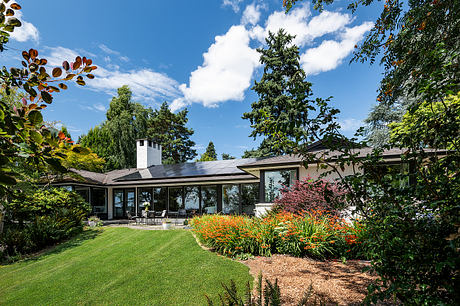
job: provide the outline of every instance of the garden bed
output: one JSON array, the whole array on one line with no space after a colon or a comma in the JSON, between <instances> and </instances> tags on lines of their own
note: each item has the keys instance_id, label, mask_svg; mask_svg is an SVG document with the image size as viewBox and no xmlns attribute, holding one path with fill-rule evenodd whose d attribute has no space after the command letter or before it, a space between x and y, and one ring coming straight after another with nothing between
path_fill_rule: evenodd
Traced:
<instances>
[{"instance_id":1,"label":"garden bed","mask_svg":"<svg viewBox=\"0 0 460 306\"><path fill-rule=\"evenodd\" d=\"M365 261L347 261L345 264L337 261L319 261L307 258L300 258L283 255L274 255L271 257L257 257L242 262L250 268L250 272L256 279L260 271L264 278L274 282L277 278L281 291L282 300L287 305L297 305L297 304L311 284L315 295L327 304L338 304L340 305L361 304L366 295L367 291L367 286L377 277L362 271L362 269L369 266L369 262Z\"/></svg>"}]
</instances>

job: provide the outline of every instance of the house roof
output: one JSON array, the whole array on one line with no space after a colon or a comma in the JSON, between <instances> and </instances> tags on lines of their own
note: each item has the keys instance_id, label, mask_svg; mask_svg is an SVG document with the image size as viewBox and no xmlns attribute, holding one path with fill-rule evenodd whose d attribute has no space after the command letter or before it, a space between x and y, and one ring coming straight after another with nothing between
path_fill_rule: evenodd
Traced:
<instances>
[{"instance_id":1,"label":"house roof","mask_svg":"<svg viewBox=\"0 0 460 306\"><path fill-rule=\"evenodd\" d=\"M243 175L247 175L247 173L237 167L247 163L251 163L257 161L256 157L247 159L241 159L225 160L201 162L159 165L152 166L145 169L136 169L136 171L123 175L118 176L118 178L113 179L114 182L148 180L160 180L175 178L207 177L214 176Z\"/></svg>"}]
</instances>

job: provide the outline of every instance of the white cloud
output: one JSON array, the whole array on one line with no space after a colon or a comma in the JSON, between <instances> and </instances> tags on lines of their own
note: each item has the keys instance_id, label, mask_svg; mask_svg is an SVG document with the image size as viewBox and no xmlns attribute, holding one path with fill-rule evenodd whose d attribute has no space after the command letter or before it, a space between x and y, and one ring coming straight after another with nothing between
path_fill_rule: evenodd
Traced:
<instances>
[{"instance_id":1,"label":"white cloud","mask_svg":"<svg viewBox=\"0 0 460 306\"><path fill-rule=\"evenodd\" d=\"M259 21L261 13L260 12L260 5L251 4L246 7L246 8L243 13L241 20L241 24L247 24L256 25Z\"/></svg>"},{"instance_id":2,"label":"white cloud","mask_svg":"<svg viewBox=\"0 0 460 306\"><path fill-rule=\"evenodd\" d=\"M170 78L165 74L156 72L150 69L146 68L138 70L132 70L125 72L118 70L108 70L101 67L94 71L96 78L86 83L88 87L99 91L103 91L109 94L115 94L118 88L124 85L128 85L133 92L134 98L140 100L157 101L167 99L173 99L179 97L178 84L175 80Z\"/></svg>"},{"instance_id":3,"label":"white cloud","mask_svg":"<svg viewBox=\"0 0 460 306\"><path fill-rule=\"evenodd\" d=\"M99 103L95 104L94 103L93 108L96 110L101 111L99 112L104 112L106 111L106 107L103 105Z\"/></svg>"},{"instance_id":4,"label":"white cloud","mask_svg":"<svg viewBox=\"0 0 460 306\"><path fill-rule=\"evenodd\" d=\"M344 14L337 12L324 11L320 14L308 20L311 16L310 8L306 5L303 5L293 10L288 15L283 11L278 11L271 14L268 18L265 26L264 37L268 37L268 32L277 33L279 29L283 28L288 33L295 36L293 43L300 47L311 43L314 39L322 36L326 34L333 33L344 28L348 24L351 22L351 16L348 14Z\"/></svg>"},{"instance_id":5,"label":"white cloud","mask_svg":"<svg viewBox=\"0 0 460 306\"><path fill-rule=\"evenodd\" d=\"M188 86L184 84L180 85L180 89L185 97L176 99L171 106L171 109L175 110L193 102L201 103L207 107L216 107L220 101L235 100L241 101L244 97L244 92L250 85L251 78L254 70L259 64L259 55L255 50L249 47L250 38L249 33L242 25L238 26L232 26L227 33L221 36L216 36L215 43L210 46L207 52L203 54L204 59L204 63L191 73Z\"/></svg>"},{"instance_id":6,"label":"white cloud","mask_svg":"<svg viewBox=\"0 0 460 306\"><path fill-rule=\"evenodd\" d=\"M107 54L111 55L115 55L116 56L121 60L125 62L128 62L129 60L129 58L125 56L121 55L121 53L115 50L111 49L104 44L100 44L98 47L104 52Z\"/></svg>"},{"instance_id":7,"label":"white cloud","mask_svg":"<svg viewBox=\"0 0 460 306\"><path fill-rule=\"evenodd\" d=\"M64 61L73 62L78 55L79 55L76 51L63 47L59 46L54 48L46 47L44 48L50 51L49 55L44 56L48 60L48 64L52 66L61 66L63 62Z\"/></svg>"},{"instance_id":8,"label":"white cloud","mask_svg":"<svg viewBox=\"0 0 460 306\"><path fill-rule=\"evenodd\" d=\"M321 72L332 70L342 63L342 60L348 56L353 50L355 45L363 38L364 34L372 28L373 23L369 22L366 22L361 25L346 29L340 36L342 41L327 40L322 42L318 47L309 49L301 55L301 64L307 75L317 74Z\"/></svg>"},{"instance_id":9,"label":"white cloud","mask_svg":"<svg viewBox=\"0 0 460 306\"><path fill-rule=\"evenodd\" d=\"M360 127L364 124L363 123L361 120L359 120L352 118L346 118L348 119L339 120L339 122L338 122L341 127L340 130L344 132L354 132Z\"/></svg>"},{"instance_id":10,"label":"white cloud","mask_svg":"<svg viewBox=\"0 0 460 306\"><path fill-rule=\"evenodd\" d=\"M239 11L239 4L244 0L223 0L223 5L226 6L230 6L236 14L237 11L238 13Z\"/></svg>"},{"instance_id":11,"label":"white cloud","mask_svg":"<svg viewBox=\"0 0 460 306\"><path fill-rule=\"evenodd\" d=\"M93 80L88 80L85 87L91 89L104 92L111 95L115 95L118 88L124 85L128 85L133 92L134 98L141 101L145 100L150 101L160 101L166 99L176 99L180 93L177 82L169 77L165 74L154 71L148 68L126 71L122 71L119 66L110 63L104 68L98 62L93 63L99 68L92 72L96 76ZM47 47L49 54L45 56L50 66L61 66L64 60L73 61L78 55L76 51L61 46L53 48ZM102 111L102 107L96 105L94 109Z\"/></svg>"},{"instance_id":12,"label":"white cloud","mask_svg":"<svg viewBox=\"0 0 460 306\"><path fill-rule=\"evenodd\" d=\"M22 12L20 11L15 11L15 17L22 22L22 26L20 27L15 28L10 37L15 40L20 42L24 42L29 40L33 40L38 43L39 37L39 32L38 30L33 24L22 19Z\"/></svg>"}]
</instances>

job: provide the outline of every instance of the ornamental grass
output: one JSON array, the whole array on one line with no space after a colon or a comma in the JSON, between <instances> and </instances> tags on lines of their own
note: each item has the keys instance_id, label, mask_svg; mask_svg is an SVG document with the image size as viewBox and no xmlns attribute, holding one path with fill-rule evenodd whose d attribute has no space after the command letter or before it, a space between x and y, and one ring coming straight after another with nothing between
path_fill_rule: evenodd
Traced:
<instances>
[{"instance_id":1,"label":"ornamental grass","mask_svg":"<svg viewBox=\"0 0 460 306\"><path fill-rule=\"evenodd\" d=\"M200 242L222 254L233 257L244 255L263 256L270 256L275 253L291 255L301 257L305 256L322 259L331 258L345 258L349 259L362 258L364 253L365 232L363 226L359 222L350 223L336 216L320 210L313 210L297 214L286 212L271 213L263 218L255 218L246 216L214 215L205 215L193 218L190 223Z\"/></svg>"}]
</instances>

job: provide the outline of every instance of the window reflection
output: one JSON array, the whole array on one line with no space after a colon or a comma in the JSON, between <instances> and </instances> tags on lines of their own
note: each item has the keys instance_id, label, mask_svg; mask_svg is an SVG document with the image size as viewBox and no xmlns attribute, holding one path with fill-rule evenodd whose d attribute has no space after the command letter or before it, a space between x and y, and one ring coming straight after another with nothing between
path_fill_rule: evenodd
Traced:
<instances>
[{"instance_id":1,"label":"window reflection","mask_svg":"<svg viewBox=\"0 0 460 306\"><path fill-rule=\"evenodd\" d=\"M183 188L181 187L173 187L169 188L169 211L177 211L184 208L183 201Z\"/></svg>"},{"instance_id":2,"label":"window reflection","mask_svg":"<svg viewBox=\"0 0 460 306\"><path fill-rule=\"evenodd\" d=\"M230 184L232 185L223 185L222 188L222 213L227 214L235 214L239 213L239 185L235 184Z\"/></svg>"},{"instance_id":3,"label":"window reflection","mask_svg":"<svg viewBox=\"0 0 460 306\"><path fill-rule=\"evenodd\" d=\"M215 186L203 186L201 187L202 199L202 213L209 214L213 214L217 212L217 187Z\"/></svg>"},{"instance_id":4,"label":"window reflection","mask_svg":"<svg viewBox=\"0 0 460 306\"><path fill-rule=\"evenodd\" d=\"M241 186L242 190L241 190L242 212L243 214L252 215L254 214L255 204L258 203L259 199L259 188L260 184L259 183L255 183L253 184L242 184Z\"/></svg>"},{"instance_id":5,"label":"window reflection","mask_svg":"<svg viewBox=\"0 0 460 306\"><path fill-rule=\"evenodd\" d=\"M153 206L153 210L158 211L168 210L167 209L167 187L155 187L157 188L153 188L154 194L153 200L154 204Z\"/></svg>"},{"instance_id":6,"label":"window reflection","mask_svg":"<svg viewBox=\"0 0 460 306\"><path fill-rule=\"evenodd\" d=\"M199 188L198 186L188 186L186 187L185 188L185 208L188 214L189 213L198 213L200 209Z\"/></svg>"},{"instance_id":7,"label":"window reflection","mask_svg":"<svg viewBox=\"0 0 460 306\"><path fill-rule=\"evenodd\" d=\"M148 203L150 204L149 210L154 210L153 203L153 189L151 188L139 188L138 191L138 215L142 215L141 212L146 209L145 208L145 204Z\"/></svg>"},{"instance_id":8,"label":"window reflection","mask_svg":"<svg viewBox=\"0 0 460 306\"><path fill-rule=\"evenodd\" d=\"M264 175L265 183L264 187L265 193L265 201L269 203L273 202L280 194L280 191L282 188L292 186L294 181L297 180L297 169L291 170L266 171Z\"/></svg>"}]
</instances>

